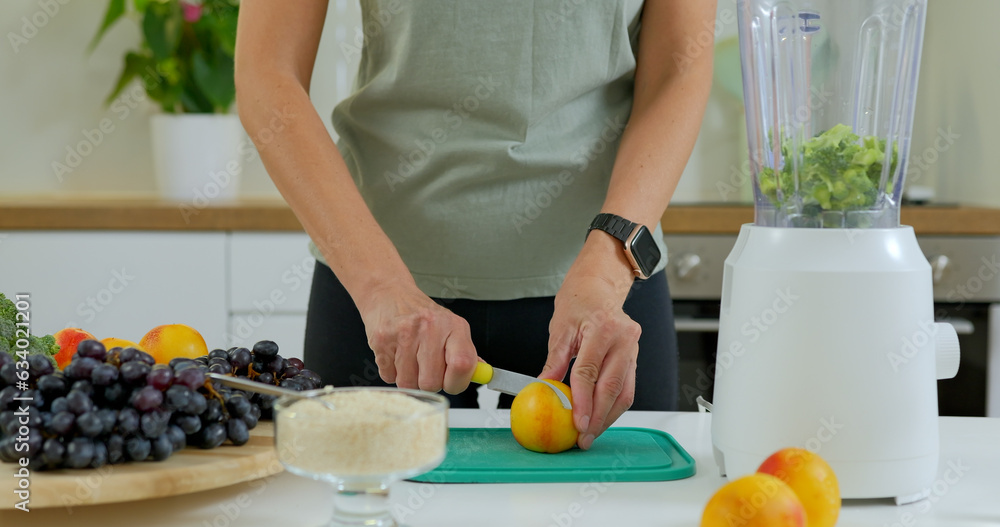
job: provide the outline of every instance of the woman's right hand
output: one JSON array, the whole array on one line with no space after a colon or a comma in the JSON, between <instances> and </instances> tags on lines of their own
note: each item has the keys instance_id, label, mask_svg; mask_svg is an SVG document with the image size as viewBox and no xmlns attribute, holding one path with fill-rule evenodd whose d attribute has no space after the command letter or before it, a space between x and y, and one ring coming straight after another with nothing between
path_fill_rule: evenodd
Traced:
<instances>
[{"instance_id":1,"label":"woman's right hand","mask_svg":"<svg viewBox=\"0 0 1000 527\"><path fill-rule=\"evenodd\" d=\"M374 353L381 378L402 388L419 389L432 392L444 391L451 394L460 393L467 389L478 360L467 321L436 303L414 286L392 286L386 285L370 293L358 304L365 326L369 344Z\"/></svg>"}]
</instances>

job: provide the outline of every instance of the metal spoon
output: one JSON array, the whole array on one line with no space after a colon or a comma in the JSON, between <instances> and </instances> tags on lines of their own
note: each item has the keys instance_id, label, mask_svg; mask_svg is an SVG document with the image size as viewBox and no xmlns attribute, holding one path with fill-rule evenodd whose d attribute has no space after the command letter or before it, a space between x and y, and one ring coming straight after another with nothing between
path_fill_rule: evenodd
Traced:
<instances>
[{"instance_id":1,"label":"metal spoon","mask_svg":"<svg viewBox=\"0 0 1000 527\"><path fill-rule=\"evenodd\" d=\"M211 379L230 387L262 394L283 397L289 397L301 399L315 399L326 407L331 410L336 410L335 406L321 397L314 396L317 391L328 392L332 390L334 386L328 385L320 389L301 392L293 390L234 376L218 374L209 372L207 376Z\"/></svg>"}]
</instances>

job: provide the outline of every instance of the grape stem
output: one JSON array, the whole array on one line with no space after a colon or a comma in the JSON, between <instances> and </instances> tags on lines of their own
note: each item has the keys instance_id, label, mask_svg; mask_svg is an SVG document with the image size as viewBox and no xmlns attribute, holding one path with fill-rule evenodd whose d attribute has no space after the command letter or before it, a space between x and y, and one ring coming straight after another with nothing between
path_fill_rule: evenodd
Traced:
<instances>
[{"instance_id":1,"label":"grape stem","mask_svg":"<svg viewBox=\"0 0 1000 527\"><path fill-rule=\"evenodd\" d=\"M227 408L226 409L225 398L221 394L216 391L212 385L212 379L206 379L204 383L204 387L209 393L209 395L218 400L221 404L223 414L228 418L229 416Z\"/></svg>"}]
</instances>

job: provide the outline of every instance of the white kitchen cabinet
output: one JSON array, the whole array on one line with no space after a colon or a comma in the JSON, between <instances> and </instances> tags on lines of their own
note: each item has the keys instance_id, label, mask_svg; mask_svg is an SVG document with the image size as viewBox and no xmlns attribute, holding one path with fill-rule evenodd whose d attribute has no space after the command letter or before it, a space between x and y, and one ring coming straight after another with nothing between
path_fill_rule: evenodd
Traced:
<instances>
[{"instance_id":1,"label":"white kitchen cabinet","mask_svg":"<svg viewBox=\"0 0 1000 527\"><path fill-rule=\"evenodd\" d=\"M32 332L48 335L66 327L81 327L99 338L116 337L137 341L151 328L161 324L184 323L197 329L205 338L209 349L251 345L262 339L277 341L284 356L302 357L306 311L315 259L308 253L308 236L300 233L124 231L0 231L0 292L9 295L30 292Z\"/></svg>"},{"instance_id":2,"label":"white kitchen cabinet","mask_svg":"<svg viewBox=\"0 0 1000 527\"><path fill-rule=\"evenodd\" d=\"M32 331L37 334L49 334L66 327L81 327L99 338L114 337L137 341L150 329L160 324L183 323L199 329L210 347L221 345L227 322L225 232L192 233L113 231L8 231L0 233L0 290L6 294L30 293Z\"/></svg>"},{"instance_id":3,"label":"white kitchen cabinet","mask_svg":"<svg viewBox=\"0 0 1000 527\"><path fill-rule=\"evenodd\" d=\"M282 356L302 358L306 313L315 261L308 251L309 238L305 234L281 233L233 232L229 237L229 299L230 313L226 345L250 347L256 341L266 339L278 343Z\"/></svg>"},{"instance_id":4,"label":"white kitchen cabinet","mask_svg":"<svg viewBox=\"0 0 1000 527\"><path fill-rule=\"evenodd\" d=\"M315 260L308 251L308 235L295 233L272 233L234 232L229 235L229 245L230 309L235 312L261 312L306 313Z\"/></svg>"}]
</instances>

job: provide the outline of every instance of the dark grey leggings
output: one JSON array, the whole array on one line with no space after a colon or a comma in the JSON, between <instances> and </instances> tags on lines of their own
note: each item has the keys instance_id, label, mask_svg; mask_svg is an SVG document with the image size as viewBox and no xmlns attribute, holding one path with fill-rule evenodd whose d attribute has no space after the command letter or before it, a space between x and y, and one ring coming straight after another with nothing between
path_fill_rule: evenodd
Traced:
<instances>
[{"instance_id":1,"label":"dark grey leggings","mask_svg":"<svg viewBox=\"0 0 1000 527\"><path fill-rule=\"evenodd\" d=\"M387 386L379 376L361 317L353 301L329 267L317 262L314 274L308 311L304 356L305 365L321 375L325 383L337 386ZM540 373L547 356L548 326L553 313L553 296L500 301L488 301L461 299L433 299L469 322L473 342L480 357L493 366L535 376ZM670 296L665 274L660 272L643 282L635 282L623 310L642 326L637 364L634 410L676 410L678 393L678 351ZM448 396L453 408L476 408L477 396L474 386L457 396ZM508 408L513 397L502 395L500 407Z\"/></svg>"}]
</instances>

